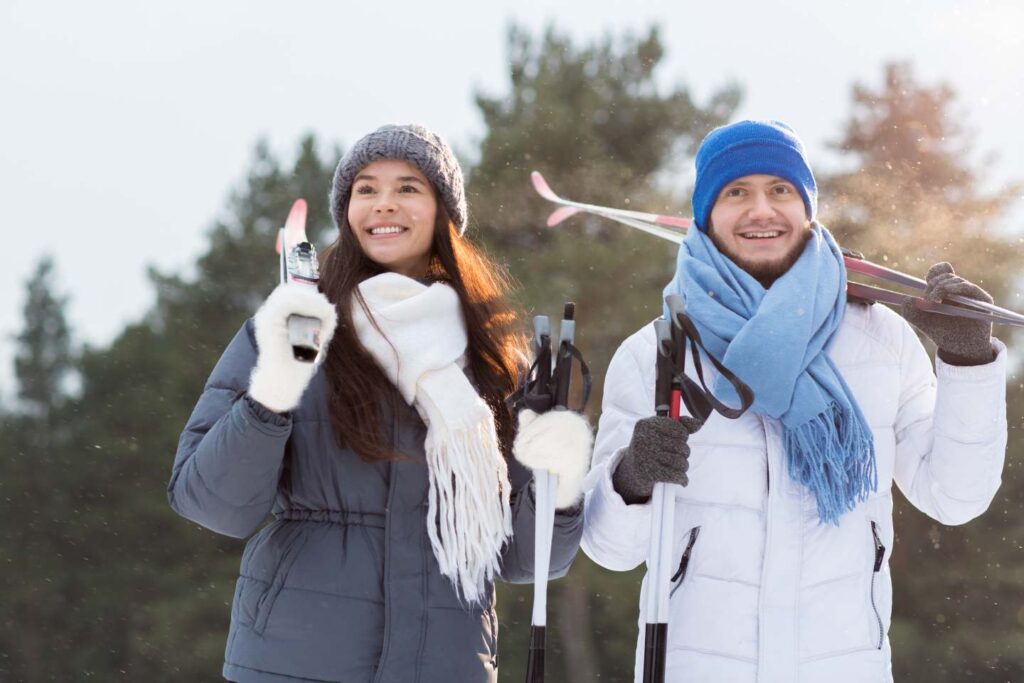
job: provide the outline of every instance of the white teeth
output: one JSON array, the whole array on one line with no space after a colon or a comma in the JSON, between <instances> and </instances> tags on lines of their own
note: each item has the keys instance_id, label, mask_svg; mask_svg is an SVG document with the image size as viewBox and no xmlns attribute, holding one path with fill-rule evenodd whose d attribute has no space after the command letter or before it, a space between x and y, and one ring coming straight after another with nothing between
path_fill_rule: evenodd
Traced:
<instances>
[{"instance_id":1,"label":"white teeth","mask_svg":"<svg viewBox=\"0 0 1024 683\"><path fill-rule=\"evenodd\" d=\"M383 227L372 228L370 231L370 235L393 234L402 232L404 228L400 226L387 226Z\"/></svg>"},{"instance_id":2,"label":"white teeth","mask_svg":"<svg viewBox=\"0 0 1024 683\"><path fill-rule=\"evenodd\" d=\"M755 232L747 233L743 235L746 238L773 238L779 236L780 232L778 231L766 231L764 232Z\"/></svg>"}]
</instances>

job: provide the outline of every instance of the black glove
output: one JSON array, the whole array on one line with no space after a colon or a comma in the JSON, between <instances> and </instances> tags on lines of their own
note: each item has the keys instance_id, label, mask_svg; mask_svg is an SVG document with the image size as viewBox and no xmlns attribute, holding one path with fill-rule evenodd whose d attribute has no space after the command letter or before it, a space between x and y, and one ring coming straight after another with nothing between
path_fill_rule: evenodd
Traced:
<instances>
[{"instance_id":1,"label":"black glove","mask_svg":"<svg viewBox=\"0 0 1024 683\"><path fill-rule=\"evenodd\" d=\"M638 421L635 426L629 447L613 474L613 486L627 504L643 504L650 499L655 484L661 482L679 484L684 486L688 484L687 470L690 451L687 438L702 426L703 422L693 417L685 416L677 420L668 417L652 416Z\"/></svg>"},{"instance_id":2,"label":"black glove","mask_svg":"<svg viewBox=\"0 0 1024 683\"><path fill-rule=\"evenodd\" d=\"M921 311L909 301L903 303L903 316L937 345L939 357L947 364L965 366L986 364L994 360L996 353L991 341L992 324L984 321ZM932 265L926 276L927 286L923 298L938 303L951 295L958 295L992 304L993 299L985 290L957 275L948 261Z\"/></svg>"}]
</instances>

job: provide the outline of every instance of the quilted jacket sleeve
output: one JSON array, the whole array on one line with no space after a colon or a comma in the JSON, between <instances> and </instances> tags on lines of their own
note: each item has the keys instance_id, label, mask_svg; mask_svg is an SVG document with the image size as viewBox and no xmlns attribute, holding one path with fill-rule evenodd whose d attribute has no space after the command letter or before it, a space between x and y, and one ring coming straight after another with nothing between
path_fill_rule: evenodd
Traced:
<instances>
[{"instance_id":1,"label":"quilted jacket sleeve","mask_svg":"<svg viewBox=\"0 0 1024 683\"><path fill-rule=\"evenodd\" d=\"M602 409L594 450L592 467L586 483L585 520L582 548L591 559L606 568L619 571L631 570L646 560L650 538L651 504L627 505L612 486L612 474L631 438L634 425L640 419L654 414L654 340L652 328L648 326L625 341L613 356L606 376Z\"/></svg>"},{"instance_id":2,"label":"quilted jacket sleeve","mask_svg":"<svg viewBox=\"0 0 1024 683\"><path fill-rule=\"evenodd\" d=\"M250 536L268 515L274 500L282 467L285 445L291 431L291 418L271 412L246 395L249 375L256 362L257 353L250 320L238 332L216 365L180 437L168 489L168 502L178 514L218 533L238 538Z\"/></svg>"},{"instance_id":3,"label":"quilted jacket sleeve","mask_svg":"<svg viewBox=\"0 0 1024 683\"><path fill-rule=\"evenodd\" d=\"M894 476L898 486L912 504L936 520L951 525L966 523L986 511L1000 484L1007 441L1006 399L1006 348L997 340L998 354L995 360L985 365L966 367L951 366L937 358L934 374L928 356L910 327L904 323L901 359L901 394L896 426L896 459Z\"/></svg>"}]
</instances>

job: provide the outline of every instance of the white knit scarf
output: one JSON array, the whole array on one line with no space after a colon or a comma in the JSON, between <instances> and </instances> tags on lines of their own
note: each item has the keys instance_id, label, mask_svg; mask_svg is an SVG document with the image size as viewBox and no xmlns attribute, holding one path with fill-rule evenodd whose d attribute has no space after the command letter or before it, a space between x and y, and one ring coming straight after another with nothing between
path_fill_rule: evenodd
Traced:
<instances>
[{"instance_id":1,"label":"white knit scarf","mask_svg":"<svg viewBox=\"0 0 1024 683\"><path fill-rule=\"evenodd\" d=\"M364 280L358 288L372 315L372 322L354 297L351 307L356 335L408 403L414 406L427 426L425 449L429 475L427 532L442 574L450 579L468 603L483 603L486 583L498 572L501 547L512 532L507 465L498 445L493 414L462 371L466 361L467 333L458 295L450 286L439 282L428 286L396 273L386 273Z\"/></svg>"}]
</instances>

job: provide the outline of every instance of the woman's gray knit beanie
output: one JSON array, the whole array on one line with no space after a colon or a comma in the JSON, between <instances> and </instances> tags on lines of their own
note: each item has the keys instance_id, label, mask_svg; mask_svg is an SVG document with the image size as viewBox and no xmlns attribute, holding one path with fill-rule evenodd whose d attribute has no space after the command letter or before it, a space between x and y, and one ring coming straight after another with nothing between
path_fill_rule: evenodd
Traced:
<instances>
[{"instance_id":1,"label":"woman's gray knit beanie","mask_svg":"<svg viewBox=\"0 0 1024 683\"><path fill-rule=\"evenodd\" d=\"M339 162L334 175L331 197L331 209L334 222L340 229L346 204L354 179L358 172L372 162L380 160L400 160L408 162L418 168L434 186L450 217L458 229L460 235L464 233L467 220L467 208L462 170L450 147L440 137L423 126L415 124L403 125L388 124L381 127L357 141Z\"/></svg>"}]
</instances>

